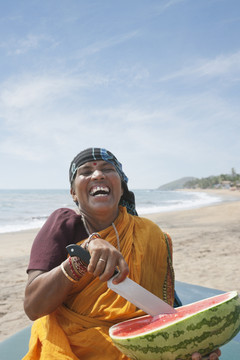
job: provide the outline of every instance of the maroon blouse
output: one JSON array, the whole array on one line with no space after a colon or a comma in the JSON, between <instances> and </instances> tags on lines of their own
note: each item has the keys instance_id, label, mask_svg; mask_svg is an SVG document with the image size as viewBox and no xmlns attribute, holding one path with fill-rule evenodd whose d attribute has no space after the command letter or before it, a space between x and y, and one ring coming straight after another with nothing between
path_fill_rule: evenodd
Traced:
<instances>
[{"instance_id":1,"label":"maroon blouse","mask_svg":"<svg viewBox=\"0 0 240 360\"><path fill-rule=\"evenodd\" d=\"M49 271L62 263L67 257L67 253L66 246L73 243L76 243L88 237L80 215L76 214L76 212L67 208L60 208L51 214L37 235L33 243L30 256L30 260L27 271L32 270L36 270Z\"/></svg>"}]
</instances>

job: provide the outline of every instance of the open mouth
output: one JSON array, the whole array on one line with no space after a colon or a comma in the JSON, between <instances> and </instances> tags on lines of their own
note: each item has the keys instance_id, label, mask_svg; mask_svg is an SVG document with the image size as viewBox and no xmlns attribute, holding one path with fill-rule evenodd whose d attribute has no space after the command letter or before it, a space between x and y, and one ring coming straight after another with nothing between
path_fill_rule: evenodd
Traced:
<instances>
[{"instance_id":1,"label":"open mouth","mask_svg":"<svg viewBox=\"0 0 240 360\"><path fill-rule=\"evenodd\" d=\"M109 195L110 191L110 189L106 186L95 186L90 189L90 195L95 197L96 196L105 196Z\"/></svg>"}]
</instances>

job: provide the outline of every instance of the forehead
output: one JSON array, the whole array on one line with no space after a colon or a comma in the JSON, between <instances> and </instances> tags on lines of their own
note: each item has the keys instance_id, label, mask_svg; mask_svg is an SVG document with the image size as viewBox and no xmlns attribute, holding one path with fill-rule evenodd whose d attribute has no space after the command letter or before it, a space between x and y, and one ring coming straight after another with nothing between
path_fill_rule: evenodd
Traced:
<instances>
[{"instance_id":1,"label":"forehead","mask_svg":"<svg viewBox=\"0 0 240 360\"><path fill-rule=\"evenodd\" d=\"M86 163L80 166L79 165L79 169L83 168L87 168L87 167L91 168L94 167L92 168L99 166L99 167L108 165L114 167L115 167L114 165L110 163L103 160L95 160L87 162Z\"/></svg>"}]
</instances>

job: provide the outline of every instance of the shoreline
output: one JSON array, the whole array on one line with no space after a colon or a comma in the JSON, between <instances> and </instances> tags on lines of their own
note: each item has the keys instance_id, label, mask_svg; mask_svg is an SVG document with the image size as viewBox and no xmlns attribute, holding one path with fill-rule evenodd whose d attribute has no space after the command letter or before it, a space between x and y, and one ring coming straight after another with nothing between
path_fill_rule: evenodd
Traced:
<instances>
[{"instance_id":1,"label":"shoreline","mask_svg":"<svg viewBox=\"0 0 240 360\"><path fill-rule=\"evenodd\" d=\"M183 210L155 213L142 216L150 219L158 224L162 230L167 232L171 235L173 243L173 259L176 280L218 289L225 291L236 290L240 293L239 275L240 233L240 191L212 190L200 190L210 194L222 196L223 200L218 203L188 210ZM27 280L26 270L33 241L39 229L33 229L16 232L0 234L1 259L0 266L1 283L0 310L1 317L0 330L0 341L3 340L32 323L25 314L23 308L24 291Z\"/></svg>"},{"instance_id":2,"label":"shoreline","mask_svg":"<svg viewBox=\"0 0 240 360\"><path fill-rule=\"evenodd\" d=\"M227 201L236 201L239 199L240 201L240 190L222 189L204 189L199 188L195 189L186 189L176 190L182 192L188 191L186 192L199 192L206 193L210 195L216 195L220 196Z\"/></svg>"}]
</instances>

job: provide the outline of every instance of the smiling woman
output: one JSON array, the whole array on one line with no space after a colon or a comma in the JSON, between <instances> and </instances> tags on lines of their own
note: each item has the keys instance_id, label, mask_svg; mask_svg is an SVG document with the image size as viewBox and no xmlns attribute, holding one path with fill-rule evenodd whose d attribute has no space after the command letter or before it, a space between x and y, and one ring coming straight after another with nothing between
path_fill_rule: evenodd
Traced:
<instances>
[{"instance_id":1,"label":"smiling woman","mask_svg":"<svg viewBox=\"0 0 240 360\"><path fill-rule=\"evenodd\" d=\"M170 236L162 232L158 226L151 221L137 216L134 195L128 188L126 176L122 170L122 166L112 153L104 149L90 148L79 153L73 160L70 166L69 175L72 197L77 206L77 211L65 208L58 209L50 216L38 234L33 244L28 269L29 277L25 293L24 309L31 320L35 320L32 330L29 351L24 360L52 359L61 360L71 359L92 360L106 359L123 360L129 359L113 345L108 333L111 326L122 321L144 315L143 311L107 287L107 283L118 267L118 273L113 281L116 285L125 280L127 276L154 294L170 304L174 305L174 274L172 266L172 246ZM66 245L77 244L88 250L91 255L88 267L80 258L73 256L67 257Z\"/></svg>"},{"instance_id":2,"label":"smiling woman","mask_svg":"<svg viewBox=\"0 0 240 360\"><path fill-rule=\"evenodd\" d=\"M77 171L83 171L82 175L90 175L91 171L95 170L95 166L97 166L97 160L100 161L100 170L102 168L103 172L110 172L114 169L119 175L122 183L123 193L119 205L122 205L127 208L128 213L133 215L137 215L135 207L135 198L133 193L129 190L127 185L128 179L122 169L122 165L113 154L105 149L99 148L89 148L79 153L71 163L69 171L69 178L72 189L73 181L76 176ZM110 169L110 164L112 166ZM84 173L86 169L85 174Z\"/></svg>"},{"instance_id":3,"label":"smiling woman","mask_svg":"<svg viewBox=\"0 0 240 360\"><path fill-rule=\"evenodd\" d=\"M88 162L77 169L75 178L72 184L71 192L74 202L78 204L79 210L83 218L88 219L88 225L87 227L90 233L91 229L98 228L98 230L102 230L117 217L118 211L118 205L123 194L123 190L121 184L121 180L120 176L116 170L115 166L105 161L101 160L97 162ZM93 209L95 210L94 218L91 216ZM90 224L92 221L96 224ZM98 225L94 222L98 221Z\"/></svg>"}]
</instances>

